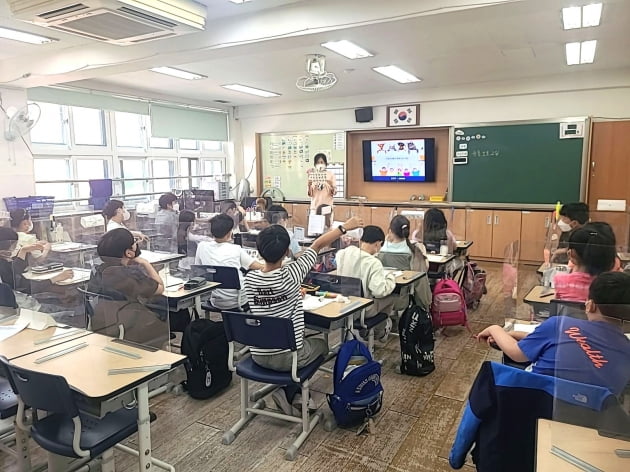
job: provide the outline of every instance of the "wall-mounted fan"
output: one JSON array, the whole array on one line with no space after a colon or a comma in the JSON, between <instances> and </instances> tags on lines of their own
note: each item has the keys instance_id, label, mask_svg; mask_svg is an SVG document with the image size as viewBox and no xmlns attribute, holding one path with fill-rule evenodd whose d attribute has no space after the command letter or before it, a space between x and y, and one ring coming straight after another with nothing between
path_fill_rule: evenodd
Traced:
<instances>
[{"instance_id":1,"label":"wall-mounted fan","mask_svg":"<svg viewBox=\"0 0 630 472\"><path fill-rule=\"evenodd\" d=\"M37 123L41 115L41 110L39 105L35 103L31 103L14 111L10 109L7 110L8 121L5 129L4 136L7 141L13 141L29 132Z\"/></svg>"},{"instance_id":2,"label":"wall-mounted fan","mask_svg":"<svg viewBox=\"0 0 630 472\"><path fill-rule=\"evenodd\" d=\"M325 55L313 54L311 55L307 55L307 60L306 67L307 75L297 79L296 86L300 90L308 92L316 92L326 90L335 85L337 81L337 77L331 72L325 72Z\"/></svg>"},{"instance_id":3,"label":"wall-mounted fan","mask_svg":"<svg viewBox=\"0 0 630 472\"><path fill-rule=\"evenodd\" d=\"M285 196L284 194L279 188L275 187L270 187L266 189L261 193L261 197L269 197L275 202L280 202L285 200Z\"/></svg>"}]
</instances>

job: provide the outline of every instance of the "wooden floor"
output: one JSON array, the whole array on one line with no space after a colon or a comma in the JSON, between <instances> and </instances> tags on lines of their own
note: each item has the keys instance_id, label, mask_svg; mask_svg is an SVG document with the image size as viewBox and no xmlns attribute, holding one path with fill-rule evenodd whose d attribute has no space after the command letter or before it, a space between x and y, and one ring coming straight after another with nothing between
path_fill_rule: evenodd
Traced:
<instances>
[{"instance_id":1,"label":"wooden floor","mask_svg":"<svg viewBox=\"0 0 630 472\"><path fill-rule=\"evenodd\" d=\"M476 342L465 328L453 327L446 330L447 336L439 335L436 341L436 370L428 376L420 378L399 375L394 371L400 357L397 337L392 337L385 347L377 350L376 357L384 360L382 380L384 387L384 405L376 420L376 430L373 434L357 436L354 432L340 429L327 433L319 424L301 449L299 457L295 462L284 461L284 451L297 435L299 427L265 417L256 417L229 447L221 444L221 434L238 420L239 395L238 380L219 397L204 401L193 400L186 395L162 394L151 401L151 409L159 417L152 427L153 456L173 464L178 472L258 471L262 472L309 471L334 471L441 472L450 470L447 458L469 389L482 361L500 359L498 352ZM480 307L469 314L471 330L475 333L491 324L502 324L507 310L503 297L502 268L500 264L482 263L488 274L488 294L483 297ZM519 301L536 282L535 267L527 266L519 270L518 317L527 317L528 307ZM314 383L314 399L326 410L324 393L332 389L330 374L317 373ZM117 453L116 470L126 471L138 470L135 459ZM14 460L0 451L0 471L16 471ZM36 449L34 463L43 460L43 454ZM473 471L473 467L466 465L464 470Z\"/></svg>"}]
</instances>

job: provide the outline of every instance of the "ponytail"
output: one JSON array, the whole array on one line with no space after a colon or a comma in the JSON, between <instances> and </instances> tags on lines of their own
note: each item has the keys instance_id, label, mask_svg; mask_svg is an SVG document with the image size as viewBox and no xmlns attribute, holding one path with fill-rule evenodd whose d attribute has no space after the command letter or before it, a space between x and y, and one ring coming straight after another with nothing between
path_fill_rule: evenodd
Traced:
<instances>
[{"instance_id":1,"label":"ponytail","mask_svg":"<svg viewBox=\"0 0 630 472\"><path fill-rule=\"evenodd\" d=\"M409 239L410 235L410 223L409 219L402 215L397 215L391 220L389 228L391 232L399 238L404 239L412 254L414 253L414 247L411 243Z\"/></svg>"}]
</instances>

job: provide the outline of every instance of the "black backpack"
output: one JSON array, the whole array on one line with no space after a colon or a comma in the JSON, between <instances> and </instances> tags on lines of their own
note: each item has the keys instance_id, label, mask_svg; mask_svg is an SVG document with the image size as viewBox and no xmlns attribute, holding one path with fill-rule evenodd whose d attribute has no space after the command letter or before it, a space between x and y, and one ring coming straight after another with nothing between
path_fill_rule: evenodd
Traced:
<instances>
[{"instance_id":1,"label":"black backpack","mask_svg":"<svg viewBox=\"0 0 630 472\"><path fill-rule=\"evenodd\" d=\"M401 373L414 376L424 376L429 374L435 370L434 357L434 342L432 320L430 314L414 303L413 298L410 297L409 305L400 318L398 327L401 350Z\"/></svg>"},{"instance_id":2,"label":"black backpack","mask_svg":"<svg viewBox=\"0 0 630 472\"><path fill-rule=\"evenodd\" d=\"M222 322L217 322L206 319L199 319L191 322L184 330L181 348L181 353L188 357L185 364L187 375L185 387L191 397L198 399L207 399L217 394L230 384L232 377L232 373L228 367L228 344Z\"/></svg>"}]
</instances>

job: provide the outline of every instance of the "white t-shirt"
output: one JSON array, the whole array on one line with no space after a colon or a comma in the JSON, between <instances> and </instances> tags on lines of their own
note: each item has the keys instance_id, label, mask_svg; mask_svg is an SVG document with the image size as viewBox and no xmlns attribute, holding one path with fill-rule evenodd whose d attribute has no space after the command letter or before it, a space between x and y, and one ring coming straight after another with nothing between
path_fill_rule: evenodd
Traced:
<instances>
[{"instance_id":1,"label":"white t-shirt","mask_svg":"<svg viewBox=\"0 0 630 472\"><path fill-rule=\"evenodd\" d=\"M229 242L217 243L215 240L199 242L195 258L195 265L209 265L248 269L255 260L244 250L239 246ZM232 309L237 307L235 305L242 306L246 303L244 292L233 289L223 289L217 288L211 292L210 300L213 306L220 309ZM243 281L242 274L239 269L239 276L241 287L243 287Z\"/></svg>"},{"instance_id":2,"label":"white t-shirt","mask_svg":"<svg viewBox=\"0 0 630 472\"><path fill-rule=\"evenodd\" d=\"M114 229L123 228L127 229L125 228L127 227L122 224L110 219L107 224L106 230L108 232Z\"/></svg>"}]
</instances>

